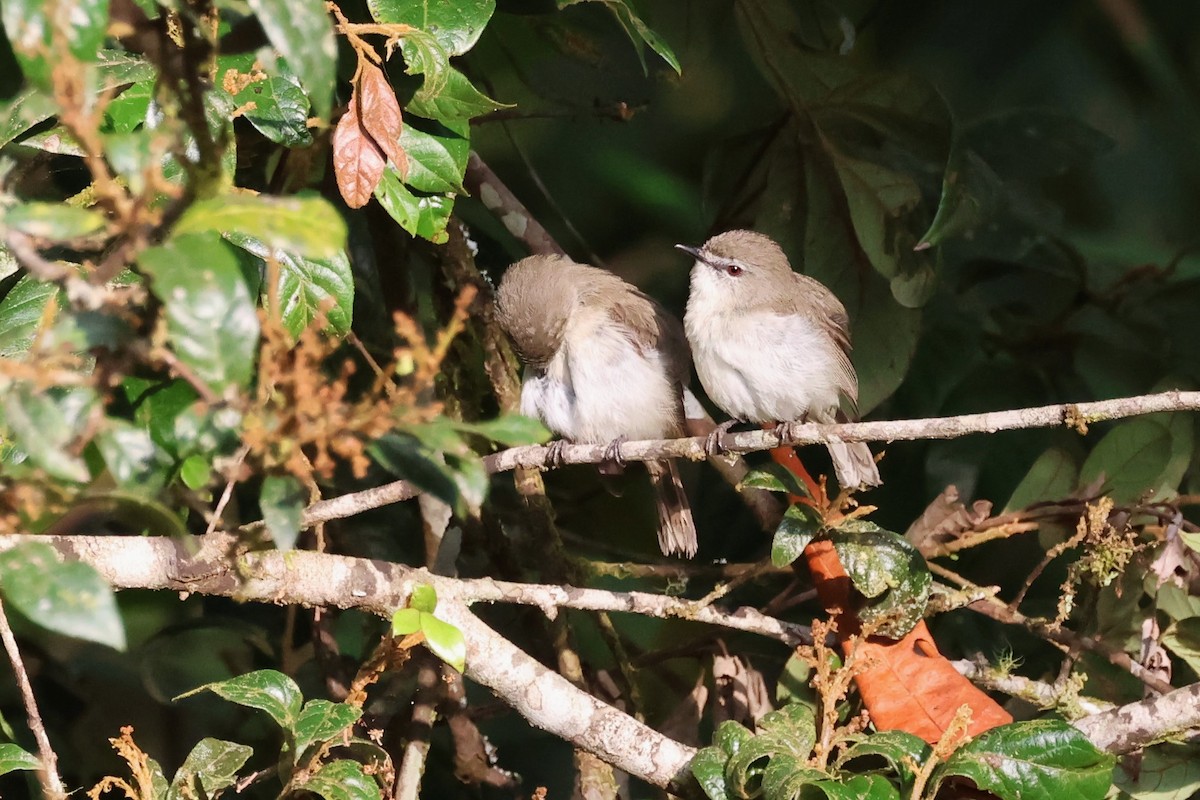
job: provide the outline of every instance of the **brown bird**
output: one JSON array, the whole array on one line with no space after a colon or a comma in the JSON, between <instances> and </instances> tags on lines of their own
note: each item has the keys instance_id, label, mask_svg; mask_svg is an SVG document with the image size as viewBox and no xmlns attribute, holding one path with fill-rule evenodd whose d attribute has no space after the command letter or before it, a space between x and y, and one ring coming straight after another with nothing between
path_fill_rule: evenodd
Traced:
<instances>
[{"instance_id":1,"label":"brown bird","mask_svg":"<svg viewBox=\"0 0 1200 800\"><path fill-rule=\"evenodd\" d=\"M683 434L683 391L689 378L690 360L681 324L644 293L608 271L572 262L563 256L537 255L515 262L504 274L495 299L500 324L509 335L526 366L521 399L521 413L538 418L555 434L577 443L613 443L612 452L619 457L619 443L624 440L672 438ZM661 552L693 557L697 549L695 525L676 465L670 460L645 462L655 490Z\"/></svg>"},{"instance_id":2,"label":"brown bird","mask_svg":"<svg viewBox=\"0 0 1200 800\"><path fill-rule=\"evenodd\" d=\"M769 237L752 231L735 230L712 237L700 248L677 246L695 257L684 324L700 380L712 401L734 419L760 423L808 421L827 423L857 419L858 380L850 358L851 346L848 317L842 304L828 288L810 277L794 272L782 248ZM882 482L867 444L838 442L827 443L840 486L853 489L877 486Z\"/></svg>"}]
</instances>

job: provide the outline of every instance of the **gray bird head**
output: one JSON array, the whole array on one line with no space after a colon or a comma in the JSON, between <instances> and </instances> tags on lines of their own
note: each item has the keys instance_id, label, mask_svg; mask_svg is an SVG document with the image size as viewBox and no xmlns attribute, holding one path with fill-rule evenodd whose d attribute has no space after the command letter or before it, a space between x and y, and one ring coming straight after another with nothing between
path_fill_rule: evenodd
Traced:
<instances>
[{"instance_id":1,"label":"gray bird head","mask_svg":"<svg viewBox=\"0 0 1200 800\"><path fill-rule=\"evenodd\" d=\"M535 367L545 367L561 347L569 317L579 299L577 283L570 273L576 265L566 257L555 255L535 255L514 263L504 274L496 294L497 319L503 329L509 334L522 360Z\"/></svg>"},{"instance_id":2,"label":"gray bird head","mask_svg":"<svg viewBox=\"0 0 1200 800\"><path fill-rule=\"evenodd\" d=\"M689 253L697 260L692 273L692 290L703 295L722 295L727 305L735 308L759 306L779 293L791 294L794 274L786 255L778 244L768 236L749 230L734 230L711 237L700 249L677 244L679 249Z\"/></svg>"}]
</instances>

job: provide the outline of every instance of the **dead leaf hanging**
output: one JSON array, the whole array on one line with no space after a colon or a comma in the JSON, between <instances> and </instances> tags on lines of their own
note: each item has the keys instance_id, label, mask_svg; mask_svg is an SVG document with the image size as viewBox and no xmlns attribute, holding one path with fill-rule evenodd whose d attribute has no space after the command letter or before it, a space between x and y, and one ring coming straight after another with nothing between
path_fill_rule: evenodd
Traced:
<instances>
[{"instance_id":1,"label":"dead leaf hanging","mask_svg":"<svg viewBox=\"0 0 1200 800\"><path fill-rule=\"evenodd\" d=\"M402 131L402 116L400 107L394 91L382 70L375 65L363 62L358 87L358 112L360 124L392 163L401 177L407 175L407 157L399 142Z\"/></svg>"},{"instance_id":2,"label":"dead leaf hanging","mask_svg":"<svg viewBox=\"0 0 1200 800\"><path fill-rule=\"evenodd\" d=\"M358 88L352 95L348 110L335 128L332 139L334 170L338 188L347 205L352 208L361 208L369 201L384 172L387 157L381 148L360 123L358 112Z\"/></svg>"}]
</instances>

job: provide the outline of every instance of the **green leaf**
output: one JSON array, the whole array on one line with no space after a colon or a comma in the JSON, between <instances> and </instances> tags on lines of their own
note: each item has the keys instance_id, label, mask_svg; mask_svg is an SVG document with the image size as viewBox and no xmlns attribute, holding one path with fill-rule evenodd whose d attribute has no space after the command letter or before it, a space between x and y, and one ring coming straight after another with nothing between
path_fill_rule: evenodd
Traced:
<instances>
[{"instance_id":1,"label":"green leaf","mask_svg":"<svg viewBox=\"0 0 1200 800\"><path fill-rule=\"evenodd\" d=\"M218 58L218 85L233 69L239 81L250 75L261 74L261 79L247 84L232 97L240 108L254 102L254 108L246 110L243 116L269 140L289 147L304 146L312 143L312 135L307 126L309 103L299 80L282 59L266 68L253 54L238 54Z\"/></svg>"},{"instance_id":2,"label":"green leaf","mask_svg":"<svg viewBox=\"0 0 1200 800\"><path fill-rule=\"evenodd\" d=\"M76 446L76 439L83 434L88 420L97 404L95 392L89 388L53 388L39 392L30 384L20 383L9 388L3 400L4 421L12 434L15 444L50 475L62 480L80 483L88 481L91 475Z\"/></svg>"},{"instance_id":3,"label":"green leaf","mask_svg":"<svg viewBox=\"0 0 1200 800\"><path fill-rule=\"evenodd\" d=\"M1130 503L1145 497L1160 497L1176 493L1190 460L1193 446L1192 419L1188 414L1156 414L1119 423L1110 430L1091 451L1080 470L1080 482L1086 486L1103 475L1105 491L1118 503Z\"/></svg>"},{"instance_id":4,"label":"green leaf","mask_svg":"<svg viewBox=\"0 0 1200 800\"><path fill-rule=\"evenodd\" d=\"M36 756L11 743L0 743L0 775L19 770L36 770L40 768L41 762Z\"/></svg>"},{"instance_id":5,"label":"green leaf","mask_svg":"<svg viewBox=\"0 0 1200 800\"><path fill-rule=\"evenodd\" d=\"M820 530L821 521L816 511L807 505L795 504L789 506L773 537L771 553L772 563L777 567L787 566L800 557L807 546Z\"/></svg>"},{"instance_id":6,"label":"green leaf","mask_svg":"<svg viewBox=\"0 0 1200 800\"><path fill-rule=\"evenodd\" d=\"M393 615L392 620L392 631L395 636L405 636L415 633L421 629L421 616L424 612L412 607L397 610Z\"/></svg>"},{"instance_id":7,"label":"green leaf","mask_svg":"<svg viewBox=\"0 0 1200 800\"><path fill-rule=\"evenodd\" d=\"M409 601L409 607L425 613L433 613L437 605L437 597L435 588L431 585L427 584L420 584L413 588Z\"/></svg>"},{"instance_id":8,"label":"green leaf","mask_svg":"<svg viewBox=\"0 0 1200 800\"><path fill-rule=\"evenodd\" d=\"M253 753L253 748L237 743L206 737L196 744L176 773L166 796L168 800L192 800L196 798L215 798L236 782L237 772L246 762Z\"/></svg>"},{"instance_id":9,"label":"green leaf","mask_svg":"<svg viewBox=\"0 0 1200 800\"><path fill-rule=\"evenodd\" d=\"M31 345L49 299L58 294L58 289L54 284L37 280L26 274L20 278L0 303L0 358L12 358L26 353Z\"/></svg>"},{"instance_id":10,"label":"green leaf","mask_svg":"<svg viewBox=\"0 0 1200 800\"><path fill-rule=\"evenodd\" d=\"M461 672L465 669L466 643L463 634L457 627L436 617L431 613L422 612L420 620L421 630L425 636L425 644L436 655L452 667Z\"/></svg>"},{"instance_id":11,"label":"green leaf","mask_svg":"<svg viewBox=\"0 0 1200 800\"><path fill-rule=\"evenodd\" d=\"M585 2L600 2L612 12L635 46L643 71L648 73L643 46L648 46L673 68L678 75L682 72L679 61L672 50L661 37L644 23L627 0L557 0L559 9Z\"/></svg>"},{"instance_id":12,"label":"green leaf","mask_svg":"<svg viewBox=\"0 0 1200 800\"><path fill-rule=\"evenodd\" d=\"M323 313L330 331L338 335L343 335L350 331L353 313L354 287L353 273L348 256L342 251L327 259L307 258L288 251L275 250L273 254L279 269L279 279L275 292L281 303L280 312L284 325L293 337L297 337ZM263 241L240 233L226 234L226 239L255 257L264 275L270 275L266 262L273 252Z\"/></svg>"},{"instance_id":13,"label":"green leaf","mask_svg":"<svg viewBox=\"0 0 1200 800\"><path fill-rule=\"evenodd\" d=\"M1062 720L1046 719L1009 724L986 731L958 750L936 769L931 779L932 793L950 776L968 777L979 789L1004 797L1019 797L1023 800L1099 800L1105 796L1112 783L1113 757L1099 750L1077 729Z\"/></svg>"},{"instance_id":14,"label":"green leaf","mask_svg":"<svg viewBox=\"0 0 1200 800\"><path fill-rule=\"evenodd\" d=\"M1164 743L1146 749L1131 770L1132 776L1120 762L1114 773L1114 785L1118 789L1117 800L1190 800L1200 788L1200 749L1193 745L1185 745Z\"/></svg>"},{"instance_id":15,"label":"green leaf","mask_svg":"<svg viewBox=\"0 0 1200 800\"><path fill-rule=\"evenodd\" d=\"M52 97L42 90L35 87L31 87L0 106L0 147L5 146L24 133L57 113L58 108Z\"/></svg>"},{"instance_id":16,"label":"green leaf","mask_svg":"<svg viewBox=\"0 0 1200 800\"><path fill-rule=\"evenodd\" d=\"M858 612L863 621L883 621L877 634L894 638L902 637L923 617L930 593L931 577L925 560L912 544L899 535L865 521L849 521L830 532L830 538L841 562L855 588L872 602Z\"/></svg>"},{"instance_id":17,"label":"green leaf","mask_svg":"<svg viewBox=\"0 0 1200 800\"><path fill-rule=\"evenodd\" d=\"M306 501L306 494L299 481L292 475L270 475L264 478L260 494L260 505L264 522L278 549L287 551L294 548L300 531L301 520Z\"/></svg>"},{"instance_id":18,"label":"green leaf","mask_svg":"<svg viewBox=\"0 0 1200 800\"><path fill-rule=\"evenodd\" d=\"M418 28L435 37L441 47L451 56L463 55L474 46L495 10L495 0L368 0L367 5L374 19L381 23L402 23Z\"/></svg>"},{"instance_id":19,"label":"green leaf","mask_svg":"<svg viewBox=\"0 0 1200 800\"><path fill-rule=\"evenodd\" d=\"M173 236L210 231L224 235L239 234L262 243L265 247L317 259L330 259L344 253L347 239L346 225L340 214L326 199L311 193L286 197L240 194L228 195L199 202L191 205L175 226Z\"/></svg>"},{"instance_id":20,"label":"green leaf","mask_svg":"<svg viewBox=\"0 0 1200 800\"><path fill-rule=\"evenodd\" d=\"M856 234L862 249L878 272L890 280L899 272L896 245L890 234L895 227L894 220L916 207L921 198L919 187L910 176L872 162L835 154L833 162L842 185Z\"/></svg>"},{"instance_id":21,"label":"green leaf","mask_svg":"<svg viewBox=\"0 0 1200 800\"><path fill-rule=\"evenodd\" d=\"M119 485L125 488L146 493L155 491L165 485L169 461L156 445L149 431L120 419L108 418L105 426L94 439L109 472Z\"/></svg>"},{"instance_id":22,"label":"green leaf","mask_svg":"<svg viewBox=\"0 0 1200 800\"><path fill-rule=\"evenodd\" d=\"M316 115L324 120L330 116L337 61L337 50L332 23L323 0L248 0L250 8L258 18L271 43L294 69L307 93Z\"/></svg>"},{"instance_id":23,"label":"green leaf","mask_svg":"<svg viewBox=\"0 0 1200 800\"><path fill-rule=\"evenodd\" d=\"M0 588L7 602L37 625L60 634L109 646L117 650L124 650L126 645L125 633L113 590L91 566L78 561L60 562L53 548L40 542L26 542L0 554Z\"/></svg>"},{"instance_id":24,"label":"green leaf","mask_svg":"<svg viewBox=\"0 0 1200 800\"><path fill-rule=\"evenodd\" d=\"M766 772L770 765L782 756L782 760L772 773L772 782L776 787L788 775L797 773L808 758L816 741L816 727L812 709L803 705L791 705L764 715L758 722L759 733L741 745L737 752L732 755L726 767L726 780L734 795L743 798L753 797L765 790ZM825 777L823 773L815 771L800 773L804 779Z\"/></svg>"},{"instance_id":25,"label":"green leaf","mask_svg":"<svg viewBox=\"0 0 1200 800\"><path fill-rule=\"evenodd\" d=\"M179 474L181 479L188 488L195 491L204 488L208 484L212 471L208 460L201 455L190 455L180 465Z\"/></svg>"},{"instance_id":26,"label":"green leaf","mask_svg":"<svg viewBox=\"0 0 1200 800\"><path fill-rule=\"evenodd\" d=\"M405 72L409 75L423 75L423 81L410 100L416 102L418 107L433 100L446 88L452 68L449 62L449 55L433 34L422 30L414 30L404 37L401 43L401 51L406 67ZM413 111L411 102L406 105L405 112Z\"/></svg>"},{"instance_id":27,"label":"green leaf","mask_svg":"<svg viewBox=\"0 0 1200 800\"><path fill-rule=\"evenodd\" d=\"M1014 490L1005 508L1004 513L1023 509L1037 502L1062 498L1070 494L1078 485L1078 470L1074 458L1063 449L1052 447L1041 454Z\"/></svg>"},{"instance_id":28,"label":"green leaf","mask_svg":"<svg viewBox=\"0 0 1200 800\"><path fill-rule=\"evenodd\" d=\"M254 303L239 262L232 250L215 232L173 236L166 244L143 251L139 257L140 266L152 279L151 288L165 308L169 341L180 360L218 393L231 386L245 386L253 375L259 332L259 325Z\"/></svg>"},{"instance_id":29,"label":"green leaf","mask_svg":"<svg viewBox=\"0 0 1200 800\"><path fill-rule=\"evenodd\" d=\"M377 200L405 231L439 244L448 241L448 235L445 230L454 204L453 198L440 195L417 195L405 186L390 162L374 192Z\"/></svg>"},{"instance_id":30,"label":"green leaf","mask_svg":"<svg viewBox=\"0 0 1200 800\"><path fill-rule=\"evenodd\" d=\"M835 763L837 769L842 770L849 765L854 773L863 773L877 760L882 759L897 778L901 789L906 792L911 789L915 776L914 765L923 765L932 753L930 746L920 738L901 730L875 732L844 750Z\"/></svg>"},{"instance_id":31,"label":"green leaf","mask_svg":"<svg viewBox=\"0 0 1200 800\"><path fill-rule=\"evenodd\" d=\"M420 121L415 125L411 116L403 128L399 142L408 159L408 169L404 182L415 190L431 193L467 194L462 184L470 149L470 126L461 120L448 120L440 124L423 125ZM430 128L429 132L424 131L419 125Z\"/></svg>"},{"instance_id":32,"label":"green leaf","mask_svg":"<svg viewBox=\"0 0 1200 800\"><path fill-rule=\"evenodd\" d=\"M296 761L300 761L311 747L340 737L345 729L357 722L362 714L362 710L346 703L335 703L321 699L314 699L305 703L293 727Z\"/></svg>"},{"instance_id":33,"label":"green leaf","mask_svg":"<svg viewBox=\"0 0 1200 800\"><path fill-rule=\"evenodd\" d=\"M497 443L511 447L537 444L547 441L552 435L539 420L515 414L509 414L493 420L476 423L455 422L454 427L460 431L477 434Z\"/></svg>"},{"instance_id":34,"label":"green leaf","mask_svg":"<svg viewBox=\"0 0 1200 800\"><path fill-rule=\"evenodd\" d=\"M415 437L405 433L390 433L368 444L368 452L379 464L396 477L411 481L417 487L453 507L460 507L462 502L454 473L436 451L426 446Z\"/></svg>"},{"instance_id":35,"label":"green leaf","mask_svg":"<svg viewBox=\"0 0 1200 800\"><path fill-rule=\"evenodd\" d=\"M326 800L381 800L381 791L375 780L363 772L362 764L345 759L329 762L307 781L297 787L321 796Z\"/></svg>"},{"instance_id":36,"label":"green leaf","mask_svg":"<svg viewBox=\"0 0 1200 800\"><path fill-rule=\"evenodd\" d=\"M806 766L804 758L789 754L781 753L773 756L763 769L761 787L761 792L765 800L789 800L800 796L803 789L813 786L828 776L822 771Z\"/></svg>"},{"instance_id":37,"label":"green leaf","mask_svg":"<svg viewBox=\"0 0 1200 800\"><path fill-rule=\"evenodd\" d=\"M705 793L710 800L733 800L733 796L729 792L725 782L725 767L729 756L718 747L713 746L704 748L698 751L690 764L690 770Z\"/></svg>"},{"instance_id":38,"label":"green leaf","mask_svg":"<svg viewBox=\"0 0 1200 800\"><path fill-rule=\"evenodd\" d=\"M751 488L774 492L785 493L803 497L811 497L807 486L796 475L786 468L777 464L769 464L763 469L750 471L739 483L739 488Z\"/></svg>"},{"instance_id":39,"label":"green leaf","mask_svg":"<svg viewBox=\"0 0 1200 800\"><path fill-rule=\"evenodd\" d=\"M240 705L265 711L283 729L293 729L301 711L302 697L300 689L291 678L275 670L264 669L247 673L227 680L202 685L180 697L187 697L205 690L211 691L223 698Z\"/></svg>"},{"instance_id":40,"label":"green leaf","mask_svg":"<svg viewBox=\"0 0 1200 800\"><path fill-rule=\"evenodd\" d=\"M46 2L42 0L6 0L0 7L0 18L21 68L27 78L44 87L50 86L51 69L56 60L53 54L64 48L77 59L85 62L95 60L105 37L109 13L109 0L62 0L58 2Z\"/></svg>"},{"instance_id":41,"label":"green leaf","mask_svg":"<svg viewBox=\"0 0 1200 800\"><path fill-rule=\"evenodd\" d=\"M55 203L43 202L32 202L14 206L6 210L0 220L5 226L39 239L56 240L67 240L82 237L103 230L106 224L104 217L93 211Z\"/></svg>"},{"instance_id":42,"label":"green leaf","mask_svg":"<svg viewBox=\"0 0 1200 800\"><path fill-rule=\"evenodd\" d=\"M436 94L417 93L406 106L405 111L428 119L442 121L465 120L511 106L492 100L477 90L463 73L450 66L444 72L445 82Z\"/></svg>"},{"instance_id":43,"label":"green leaf","mask_svg":"<svg viewBox=\"0 0 1200 800\"><path fill-rule=\"evenodd\" d=\"M1200 673L1200 617L1190 617L1173 622L1163 633L1161 639L1162 644L1176 656L1187 663L1195 672Z\"/></svg>"},{"instance_id":44,"label":"green leaf","mask_svg":"<svg viewBox=\"0 0 1200 800\"><path fill-rule=\"evenodd\" d=\"M727 755L736 754L739 750L753 739L753 735L746 727L735 721L727 720L719 725L714 735L714 743Z\"/></svg>"}]
</instances>

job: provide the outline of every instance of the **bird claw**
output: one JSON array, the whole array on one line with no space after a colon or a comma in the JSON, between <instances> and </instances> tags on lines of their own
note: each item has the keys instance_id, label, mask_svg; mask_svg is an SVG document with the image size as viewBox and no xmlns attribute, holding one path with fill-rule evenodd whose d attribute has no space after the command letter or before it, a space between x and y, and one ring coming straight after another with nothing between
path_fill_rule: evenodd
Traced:
<instances>
[{"instance_id":1,"label":"bird claw","mask_svg":"<svg viewBox=\"0 0 1200 800\"><path fill-rule=\"evenodd\" d=\"M723 455L726 451L726 447L724 443L724 437L738 421L731 419L721 423L709 433L705 440L704 449L707 456L712 457Z\"/></svg>"},{"instance_id":2,"label":"bird claw","mask_svg":"<svg viewBox=\"0 0 1200 800\"><path fill-rule=\"evenodd\" d=\"M621 452L621 447L629 438L624 435L620 435L609 443L604 452L604 460L610 462L621 468L625 467L626 463Z\"/></svg>"},{"instance_id":3,"label":"bird claw","mask_svg":"<svg viewBox=\"0 0 1200 800\"><path fill-rule=\"evenodd\" d=\"M563 466L565 462L563 449L566 444L565 440L559 439L547 443L546 447L545 466L549 468L558 468Z\"/></svg>"}]
</instances>

